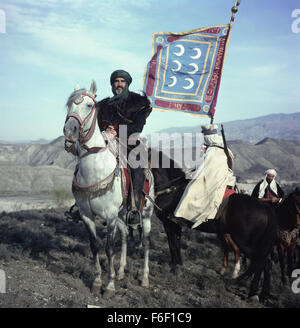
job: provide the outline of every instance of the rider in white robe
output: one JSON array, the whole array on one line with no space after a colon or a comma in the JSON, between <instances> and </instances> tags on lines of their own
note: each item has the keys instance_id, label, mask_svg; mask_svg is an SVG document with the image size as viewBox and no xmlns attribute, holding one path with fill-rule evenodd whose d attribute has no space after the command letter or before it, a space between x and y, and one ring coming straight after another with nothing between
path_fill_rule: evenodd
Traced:
<instances>
[{"instance_id":1,"label":"rider in white robe","mask_svg":"<svg viewBox=\"0 0 300 328\"><path fill-rule=\"evenodd\" d=\"M194 222L192 228L196 227L202 223L210 219L214 219L221 203L227 186L234 187L236 180L231 169L228 166L227 157L224 151L224 147L222 137L217 134L217 126L209 124L201 127L204 134L204 143L206 147L203 164L197 169L193 178L186 188L184 193L174 213L175 217L182 217L190 221ZM228 149L228 151L232 161L233 161L233 153Z\"/></svg>"}]
</instances>

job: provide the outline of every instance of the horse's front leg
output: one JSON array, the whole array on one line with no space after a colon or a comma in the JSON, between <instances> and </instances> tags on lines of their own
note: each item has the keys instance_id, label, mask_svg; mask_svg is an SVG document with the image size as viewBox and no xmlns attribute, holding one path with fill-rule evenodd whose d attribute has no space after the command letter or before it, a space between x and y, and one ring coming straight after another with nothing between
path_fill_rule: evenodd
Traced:
<instances>
[{"instance_id":1,"label":"horse's front leg","mask_svg":"<svg viewBox=\"0 0 300 328\"><path fill-rule=\"evenodd\" d=\"M121 233L121 250L120 265L117 276L117 279L120 280L124 279L125 274L125 270L127 262L127 246L128 230L126 226L122 220L118 219L117 224L117 226Z\"/></svg>"},{"instance_id":2,"label":"horse's front leg","mask_svg":"<svg viewBox=\"0 0 300 328\"><path fill-rule=\"evenodd\" d=\"M285 248L283 244L279 241L277 246L278 256L281 272L281 281L284 286L286 284L285 269L284 257L285 255Z\"/></svg>"},{"instance_id":3,"label":"horse's front leg","mask_svg":"<svg viewBox=\"0 0 300 328\"><path fill-rule=\"evenodd\" d=\"M261 276L263 269L260 270L254 273L254 275L250 284L249 295L248 293L248 298L257 301L259 301L258 291L259 287L259 284Z\"/></svg>"},{"instance_id":4,"label":"horse's front leg","mask_svg":"<svg viewBox=\"0 0 300 328\"><path fill-rule=\"evenodd\" d=\"M101 269L99 258L100 242L99 238L97 237L96 230L96 226L94 221L88 217L84 215L81 215L82 219L89 234L90 246L93 256L95 268L95 277L92 286L91 291L92 289L92 293L96 295L99 294L102 286Z\"/></svg>"},{"instance_id":5,"label":"horse's front leg","mask_svg":"<svg viewBox=\"0 0 300 328\"><path fill-rule=\"evenodd\" d=\"M159 218L163 223L164 228L167 235L169 247L171 258L171 271L177 274L177 272L182 264L181 247L181 234L182 230L181 226L176 223L175 223L164 217L159 217Z\"/></svg>"},{"instance_id":6,"label":"horse's front leg","mask_svg":"<svg viewBox=\"0 0 300 328\"><path fill-rule=\"evenodd\" d=\"M295 259L296 242L297 242L294 238L294 240L292 240L290 245L287 251L288 262L287 267L287 274L290 280L292 279L292 272L294 268L295 260Z\"/></svg>"},{"instance_id":7,"label":"horse's front leg","mask_svg":"<svg viewBox=\"0 0 300 328\"><path fill-rule=\"evenodd\" d=\"M264 269L264 274L262 291L260 295L260 301L263 302L270 297L271 281L272 266L272 262L269 257L268 259L267 257L266 263Z\"/></svg>"},{"instance_id":8,"label":"horse's front leg","mask_svg":"<svg viewBox=\"0 0 300 328\"><path fill-rule=\"evenodd\" d=\"M106 297L110 297L115 291L115 271L114 267L115 247L115 243L116 227L117 229L116 223L116 219L114 219L108 222L107 231L106 253L108 260L109 271L108 278L108 283L105 291L103 296Z\"/></svg>"},{"instance_id":9,"label":"horse's front leg","mask_svg":"<svg viewBox=\"0 0 300 328\"><path fill-rule=\"evenodd\" d=\"M223 250L223 264L220 273L222 275L224 275L227 267L228 266L228 262L229 248L228 244L226 240L225 235L221 237L223 238L218 238L221 239L222 246Z\"/></svg>"},{"instance_id":10,"label":"horse's front leg","mask_svg":"<svg viewBox=\"0 0 300 328\"><path fill-rule=\"evenodd\" d=\"M238 277L240 270L240 252L238 247L236 243L232 239L230 234L226 234L225 237L227 242L232 248L234 252L235 261L235 265L234 270L232 276L233 279L235 279Z\"/></svg>"},{"instance_id":11,"label":"horse's front leg","mask_svg":"<svg viewBox=\"0 0 300 328\"><path fill-rule=\"evenodd\" d=\"M144 257L143 276L141 286L144 287L148 288L149 286L149 262L150 242L151 221L150 217L149 216L148 218L143 218L142 226L143 232L142 238L142 242L144 250Z\"/></svg>"}]
</instances>

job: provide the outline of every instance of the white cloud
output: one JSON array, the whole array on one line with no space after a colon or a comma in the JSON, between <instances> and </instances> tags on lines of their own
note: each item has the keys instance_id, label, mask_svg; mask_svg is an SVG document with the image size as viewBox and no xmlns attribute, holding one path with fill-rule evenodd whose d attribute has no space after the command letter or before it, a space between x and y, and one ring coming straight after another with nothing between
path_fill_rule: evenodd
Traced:
<instances>
[{"instance_id":1,"label":"white cloud","mask_svg":"<svg viewBox=\"0 0 300 328\"><path fill-rule=\"evenodd\" d=\"M255 66L250 68L251 73L255 75L265 76L270 75L277 74L287 68L287 66L286 64L283 64L279 65L269 65Z\"/></svg>"},{"instance_id":2,"label":"white cloud","mask_svg":"<svg viewBox=\"0 0 300 328\"><path fill-rule=\"evenodd\" d=\"M140 25L142 18L129 11L121 0L106 2L107 1L87 2L82 0L76 1L59 1L55 0L37 1L30 0L22 1L14 0L4 6L9 15L9 23L12 33L16 38L22 35L22 49L17 52L11 52L16 61L49 70L53 74L62 75L69 72L77 64L76 70L83 70L78 64L81 60L83 67L90 67L89 61L106 67L110 70L117 65L130 70L133 75L142 75L146 62L149 58L143 57L138 49L139 45L136 39L127 38L119 31L130 30L129 26ZM132 0L126 5L139 7L150 5L145 0L141 2ZM56 70L52 71L55 66Z\"/></svg>"},{"instance_id":3,"label":"white cloud","mask_svg":"<svg viewBox=\"0 0 300 328\"><path fill-rule=\"evenodd\" d=\"M81 0L71 1L67 0L63 1L53 0L39 1L27 0L23 1L15 0L5 3L1 6L9 15L9 23L17 32L30 33L39 33L41 29L48 29L52 27L59 27L62 29L71 29L75 26L92 28L92 26L97 29L100 27L108 29L114 29L123 31L132 27L137 26L143 22L146 18L135 14L135 9L143 8L144 10L151 5L147 0L138 1L133 0L129 1L120 0L108 1L91 1Z\"/></svg>"}]
</instances>

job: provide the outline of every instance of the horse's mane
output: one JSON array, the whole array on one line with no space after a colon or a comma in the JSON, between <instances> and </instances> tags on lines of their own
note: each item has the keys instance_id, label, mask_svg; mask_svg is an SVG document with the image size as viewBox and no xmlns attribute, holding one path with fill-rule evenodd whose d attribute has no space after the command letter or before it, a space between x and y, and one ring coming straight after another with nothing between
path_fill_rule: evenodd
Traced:
<instances>
[{"instance_id":1,"label":"horse's mane","mask_svg":"<svg viewBox=\"0 0 300 328\"><path fill-rule=\"evenodd\" d=\"M152 168L152 170L167 170L169 174L170 177L174 177L185 176L185 173L178 163L175 162L172 158L162 151L154 148L149 148L148 151L149 156L149 160L150 162L152 156L154 155L159 161L159 165L158 169L157 167ZM163 163L170 163L169 167L163 167Z\"/></svg>"},{"instance_id":2,"label":"horse's mane","mask_svg":"<svg viewBox=\"0 0 300 328\"><path fill-rule=\"evenodd\" d=\"M289 205L292 203L294 203L293 200L294 195L300 195L300 190L297 188L296 188L285 197L284 198L282 202L282 206L284 204L288 206Z\"/></svg>"},{"instance_id":3,"label":"horse's mane","mask_svg":"<svg viewBox=\"0 0 300 328\"><path fill-rule=\"evenodd\" d=\"M71 106L77 98L79 98L82 94L87 93L87 90L84 88L80 88L80 89L73 91L69 97L66 103L67 108L70 108Z\"/></svg>"}]
</instances>

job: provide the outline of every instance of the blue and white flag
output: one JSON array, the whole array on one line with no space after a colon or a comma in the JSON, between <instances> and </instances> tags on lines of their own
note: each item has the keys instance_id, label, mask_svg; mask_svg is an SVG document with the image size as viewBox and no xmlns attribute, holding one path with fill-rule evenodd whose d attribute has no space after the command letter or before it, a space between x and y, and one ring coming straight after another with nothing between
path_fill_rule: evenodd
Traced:
<instances>
[{"instance_id":1,"label":"blue and white flag","mask_svg":"<svg viewBox=\"0 0 300 328\"><path fill-rule=\"evenodd\" d=\"M157 33L153 33L153 55L151 60L148 64L144 79L144 91L151 101L153 109L167 111L177 111L209 117L213 117L215 109L227 44L230 28L230 24L198 29L181 33L161 32Z\"/></svg>"}]
</instances>

